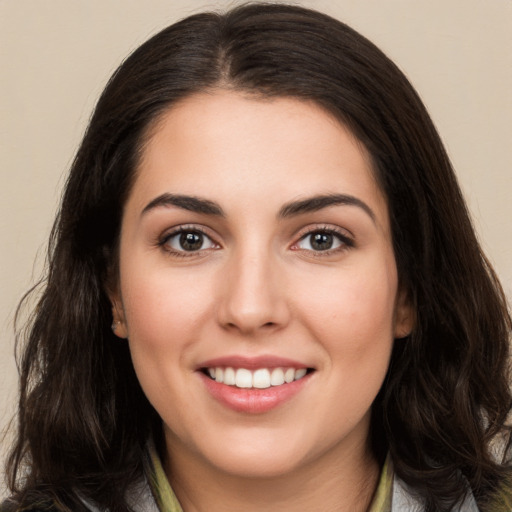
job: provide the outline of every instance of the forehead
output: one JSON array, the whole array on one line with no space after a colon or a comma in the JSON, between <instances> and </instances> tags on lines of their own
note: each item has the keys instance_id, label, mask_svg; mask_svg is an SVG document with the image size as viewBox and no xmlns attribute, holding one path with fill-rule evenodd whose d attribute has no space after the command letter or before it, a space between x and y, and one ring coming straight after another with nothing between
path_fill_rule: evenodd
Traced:
<instances>
[{"instance_id":1,"label":"forehead","mask_svg":"<svg viewBox=\"0 0 512 512\"><path fill-rule=\"evenodd\" d=\"M239 199L242 195L246 201L274 200L283 202L314 194L348 193L374 203L374 207L386 217L387 205L374 177L370 157L364 147L346 127L317 104L292 98L263 99L230 91L215 91L193 95L181 101L165 112L151 128L142 154L132 195L142 201L166 192L206 196L220 202Z\"/></svg>"}]
</instances>

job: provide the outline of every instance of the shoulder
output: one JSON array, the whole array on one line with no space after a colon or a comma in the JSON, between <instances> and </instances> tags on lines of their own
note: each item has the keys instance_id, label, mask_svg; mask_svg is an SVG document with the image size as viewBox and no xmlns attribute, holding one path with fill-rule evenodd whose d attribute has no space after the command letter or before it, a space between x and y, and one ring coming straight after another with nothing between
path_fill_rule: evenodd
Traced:
<instances>
[{"instance_id":1,"label":"shoulder","mask_svg":"<svg viewBox=\"0 0 512 512\"><path fill-rule=\"evenodd\" d=\"M508 512L512 511L512 480L507 480L501 487L492 500L489 507L482 510L489 510L489 512Z\"/></svg>"}]
</instances>

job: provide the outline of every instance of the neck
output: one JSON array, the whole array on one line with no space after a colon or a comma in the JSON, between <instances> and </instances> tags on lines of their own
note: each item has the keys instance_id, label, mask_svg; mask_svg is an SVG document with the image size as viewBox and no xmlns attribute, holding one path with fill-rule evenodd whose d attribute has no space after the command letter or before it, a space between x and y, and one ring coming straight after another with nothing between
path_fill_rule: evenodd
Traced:
<instances>
[{"instance_id":1,"label":"neck","mask_svg":"<svg viewBox=\"0 0 512 512\"><path fill-rule=\"evenodd\" d=\"M198 458L174 449L171 458L167 457L166 472L172 487L185 512L225 512L235 510L244 510L244 512L260 512L289 511L316 512L320 510L327 512L365 512L369 507L377 486L379 475L379 465L367 445L344 450L340 447L334 447L317 459L303 465L285 474L259 477L246 477L221 471Z\"/></svg>"}]
</instances>

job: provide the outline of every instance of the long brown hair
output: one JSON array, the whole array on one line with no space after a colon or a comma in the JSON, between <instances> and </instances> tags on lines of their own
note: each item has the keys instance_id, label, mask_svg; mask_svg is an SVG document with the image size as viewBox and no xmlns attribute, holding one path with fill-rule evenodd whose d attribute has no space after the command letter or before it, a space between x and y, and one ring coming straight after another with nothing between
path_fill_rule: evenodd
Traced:
<instances>
[{"instance_id":1,"label":"long brown hair","mask_svg":"<svg viewBox=\"0 0 512 512\"><path fill-rule=\"evenodd\" d=\"M491 456L488 443L502 433L508 435L505 421L511 405L509 386L509 340L512 326L503 292L477 241L454 172L437 133L419 97L399 69L373 44L344 24L318 12L287 5L248 4L223 14L209 13L194 15L161 31L138 49L117 69L100 98L68 177L60 210L50 238L47 276L42 283L43 291L25 338L19 336L21 379L17 440L9 460L9 485L18 503L54 501L64 510L85 510L80 495L114 511L130 510L123 497L126 490L141 474L141 458L148 436L159 436L160 420L140 389L126 344L120 344L111 331L110 304L105 290L110 270L115 264L122 212L150 126L177 101L196 92L221 87L254 93L266 97L291 97L314 101L329 111L355 134L371 155L375 177L387 197L400 284L407 291L416 311L416 327L408 339L396 340L388 374L373 407L372 439L377 456L389 450L397 474L425 498L428 510L448 510L467 492L467 481L482 508L511 469Z\"/></svg>"}]
</instances>

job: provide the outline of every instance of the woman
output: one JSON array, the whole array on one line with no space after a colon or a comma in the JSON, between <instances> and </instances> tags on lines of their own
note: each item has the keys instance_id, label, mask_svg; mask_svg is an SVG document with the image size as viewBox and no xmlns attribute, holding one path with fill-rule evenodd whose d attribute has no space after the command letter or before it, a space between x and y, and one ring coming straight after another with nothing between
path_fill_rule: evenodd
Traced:
<instances>
[{"instance_id":1,"label":"woman","mask_svg":"<svg viewBox=\"0 0 512 512\"><path fill-rule=\"evenodd\" d=\"M508 364L511 323L501 288L479 247L448 158L421 101L403 75L375 46L346 26L322 14L296 7L254 4L220 14L195 15L162 31L134 52L115 73L99 101L70 173L50 244L50 265L44 291L34 317L23 356L18 438L9 461L12 508L26 510L342 510L511 510L510 466L505 461L509 431L505 423L510 406Z\"/></svg>"}]
</instances>

